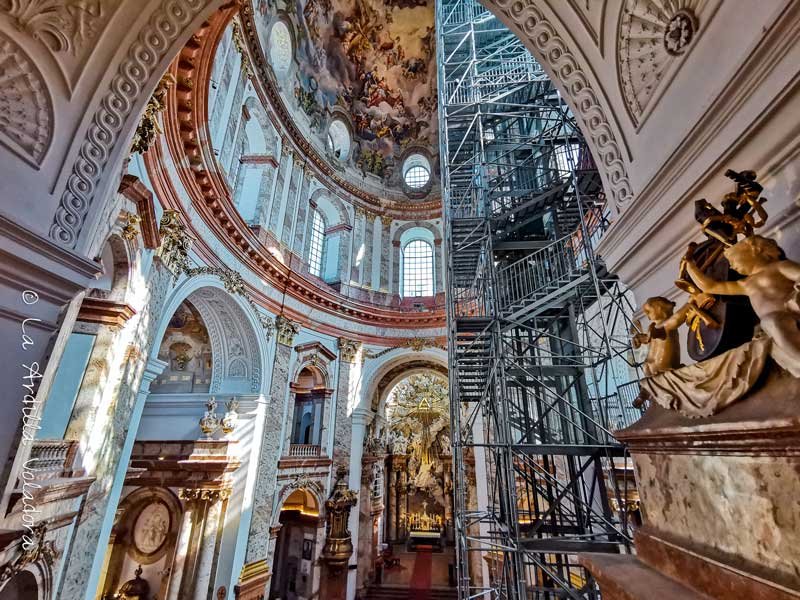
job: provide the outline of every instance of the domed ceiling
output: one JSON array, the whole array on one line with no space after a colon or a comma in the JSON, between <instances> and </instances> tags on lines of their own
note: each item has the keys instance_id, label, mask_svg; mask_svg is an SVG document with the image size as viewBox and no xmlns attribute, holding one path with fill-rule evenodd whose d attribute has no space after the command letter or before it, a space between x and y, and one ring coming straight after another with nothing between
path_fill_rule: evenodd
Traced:
<instances>
[{"instance_id":1,"label":"domed ceiling","mask_svg":"<svg viewBox=\"0 0 800 600\"><path fill-rule=\"evenodd\" d=\"M284 103L295 116L297 123L318 149L354 182L373 192L401 192L409 199L428 197L437 185L438 134L434 16L434 0L299 0L291 4L281 0L256 0L255 17L261 42L276 76ZM406 173L415 163L429 168L432 179L423 186L408 185ZM276 32L284 23L291 31L291 38ZM276 64L276 57L290 56L292 61L286 65ZM281 44L292 44L291 53L282 51Z\"/></svg>"}]
</instances>

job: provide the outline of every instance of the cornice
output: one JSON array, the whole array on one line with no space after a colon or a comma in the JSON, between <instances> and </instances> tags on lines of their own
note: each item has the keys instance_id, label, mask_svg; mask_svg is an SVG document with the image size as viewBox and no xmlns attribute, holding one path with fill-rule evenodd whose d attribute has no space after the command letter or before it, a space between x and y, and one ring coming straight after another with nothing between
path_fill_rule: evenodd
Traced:
<instances>
[{"instance_id":1,"label":"cornice","mask_svg":"<svg viewBox=\"0 0 800 600\"><path fill-rule=\"evenodd\" d=\"M207 128L207 103L208 83L216 45L233 13L233 8L221 10L194 35L170 68L178 82L169 93L164 114L164 145L172 157L182 185L191 198L192 206L215 235L240 262L267 285L313 308L366 325L418 330L444 326L445 316L443 309L421 312L410 312L363 303L347 297L331 289L322 288L304 274L279 261L244 221L233 205L230 190L218 168L215 157L201 140L210 139ZM144 155L144 162L157 196L165 207L179 211L195 242L194 251L212 266L220 266L220 261L215 252L193 225L192 220L164 166L162 144L154 144ZM308 316L292 310L270 298L260 290L247 285L255 301L275 314L280 313L305 325L312 325L317 331L339 335L345 334L365 342L386 345L402 344L404 338L388 338L369 334L361 335L322 323L313 322Z\"/></svg>"}]
</instances>

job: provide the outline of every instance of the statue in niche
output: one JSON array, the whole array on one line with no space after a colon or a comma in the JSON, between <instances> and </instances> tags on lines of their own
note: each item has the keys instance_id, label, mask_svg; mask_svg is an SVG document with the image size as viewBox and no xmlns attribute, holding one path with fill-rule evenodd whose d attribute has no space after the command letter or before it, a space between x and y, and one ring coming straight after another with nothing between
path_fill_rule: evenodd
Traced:
<instances>
[{"instance_id":1,"label":"statue in niche","mask_svg":"<svg viewBox=\"0 0 800 600\"><path fill-rule=\"evenodd\" d=\"M729 171L725 175L737 182L736 192L725 195L720 212L704 200L696 202L696 216L708 240L699 244L691 243L682 262L676 286L690 294L690 300L675 314L673 302L659 297L649 299L642 308L652 322L646 333L636 332L632 340L635 347L650 345L644 368L646 377L641 383L642 392L634 405L649 399L662 406L693 417L709 416L747 396L769 368L768 356L792 376L800 378L800 264L787 259L775 240L754 234L754 230L764 225L767 217L760 194L762 188L751 171L740 173ZM689 325L688 351L692 358L703 357L694 364L682 367L679 362L680 352L676 330L683 322ZM742 298L746 302L737 304L725 301L729 298ZM759 320L761 328L754 333L753 323ZM707 335L717 329L719 335Z\"/></svg>"}]
</instances>

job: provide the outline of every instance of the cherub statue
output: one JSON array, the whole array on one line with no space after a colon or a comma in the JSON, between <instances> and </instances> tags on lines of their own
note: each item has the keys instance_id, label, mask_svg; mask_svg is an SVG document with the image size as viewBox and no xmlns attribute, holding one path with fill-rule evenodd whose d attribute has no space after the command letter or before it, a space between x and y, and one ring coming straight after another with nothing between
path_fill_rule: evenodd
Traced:
<instances>
[{"instance_id":1,"label":"cherub statue","mask_svg":"<svg viewBox=\"0 0 800 600\"><path fill-rule=\"evenodd\" d=\"M675 303L663 297L651 297L643 304L643 311L651 322L647 332L634 333L632 342L635 349L645 345L649 345L648 353L643 367L645 375L650 377L665 371L680 367L680 345L677 330L684 321L689 310L689 305L686 305L674 314Z\"/></svg>"},{"instance_id":2,"label":"cherub statue","mask_svg":"<svg viewBox=\"0 0 800 600\"><path fill-rule=\"evenodd\" d=\"M761 328L773 340L773 356L780 365L795 376L800 376L800 302L800 264L786 259L783 252L774 240L757 235L753 235L743 239L725 250L724 254L733 269L747 277L737 281L718 281L704 274L691 259L687 261L687 268L694 282L706 293L724 295L746 295L761 323Z\"/></svg>"}]
</instances>

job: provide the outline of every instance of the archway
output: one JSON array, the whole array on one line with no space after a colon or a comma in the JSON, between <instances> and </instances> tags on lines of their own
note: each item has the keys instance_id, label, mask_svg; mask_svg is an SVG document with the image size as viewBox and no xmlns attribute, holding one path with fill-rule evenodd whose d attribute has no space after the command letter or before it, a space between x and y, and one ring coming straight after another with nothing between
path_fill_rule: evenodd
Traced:
<instances>
[{"instance_id":1,"label":"archway","mask_svg":"<svg viewBox=\"0 0 800 600\"><path fill-rule=\"evenodd\" d=\"M24 570L11 578L0 590L0 600L15 600L24 599L35 600L45 597L40 592L37 580L33 573L28 570Z\"/></svg>"},{"instance_id":2,"label":"archway","mask_svg":"<svg viewBox=\"0 0 800 600\"><path fill-rule=\"evenodd\" d=\"M320 531L324 531L324 520L321 515L321 505L317 494L304 487L298 487L289 491L282 504L278 515L277 534L269 596L271 598L306 600L312 597L318 589L319 581L314 565L322 548Z\"/></svg>"}]
</instances>

